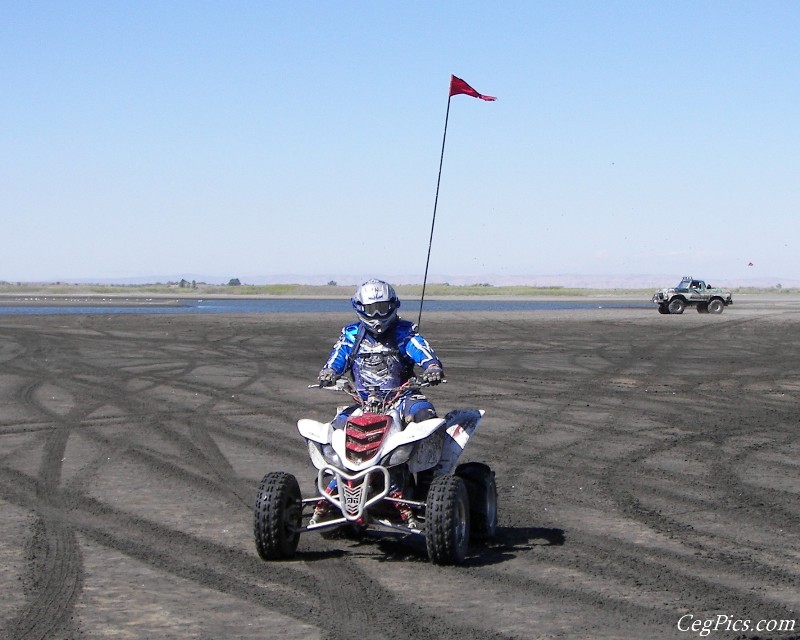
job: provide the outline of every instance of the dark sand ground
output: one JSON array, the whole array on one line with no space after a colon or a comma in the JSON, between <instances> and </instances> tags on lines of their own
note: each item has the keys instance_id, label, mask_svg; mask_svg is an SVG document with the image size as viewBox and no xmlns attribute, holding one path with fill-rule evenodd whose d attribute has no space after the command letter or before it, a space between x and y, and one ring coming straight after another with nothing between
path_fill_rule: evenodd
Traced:
<instances>
[{"instance_id":1,"label":"dark sand ground","mask_svg":"<svg viewBox=\"0 0 800 640\"><path fill-rule=\"evenodd\" d=\"M295 424L298 417L330 418L339 397L308 388L348 315L108 315L0 317L0 637L12 639L313 639L704 638L692 625L714 618L710 638L799 638L800 622L800 299L779 296L739 300L721 315L660 316L654 309L424 315L422 328L444 361L449 382L429 392L441 413L461 406L484 408L487 413L464 457L487 462L497 471L500 505L500 533L488 547L474 547L464 567L431 566L418 542L324 540L313 533L302 538L296 560L265 564L255 554L252 507L260 479L271 470L292 471L306 490L313 474Z\"/></svg>"}]
</instances>

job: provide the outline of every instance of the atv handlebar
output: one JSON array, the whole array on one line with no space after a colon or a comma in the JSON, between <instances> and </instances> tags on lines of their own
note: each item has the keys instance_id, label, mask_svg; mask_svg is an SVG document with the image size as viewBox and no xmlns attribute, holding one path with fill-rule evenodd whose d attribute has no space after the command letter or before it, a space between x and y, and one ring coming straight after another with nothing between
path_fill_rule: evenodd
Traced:
<instances>
[{"instance_id":1,"label":"atv handlebar","mask_svg":"<svg viewBox=\"0 0 800 640\"><path fill-rule=\"evenodd\" d=\"M362 396L351 380L343 377L338 378L333 385L323 386L319 380L316 384L308 385L308 388L318 388L344 392L348 394L363 409L372 413L383 413L405 396L432 384L414 376L396 388L382 389L377 386L369 387L363 390L368 394L366 398ZM442 383L447 382L443 378Z\"/></svg>"},{"instance_id":2,"label":"atv handlebar","mask_svg":"<svg viewBox=\"0 0 800 640\"><path fill-rule=\"evenodd\" d=\"M309 384L306 388L317 388L343 392L352 394L357 392L351 381L343 377L339 377L333 385L324 385L319 382L313 384ZM431 383L425 381L415 376L411 378L397 388L381 389L375 387L376 390L380 390L386 393L395 393L432 386ZM440 383L446 383L447 379L442 379Z\"/></svg>"}]
</instances>

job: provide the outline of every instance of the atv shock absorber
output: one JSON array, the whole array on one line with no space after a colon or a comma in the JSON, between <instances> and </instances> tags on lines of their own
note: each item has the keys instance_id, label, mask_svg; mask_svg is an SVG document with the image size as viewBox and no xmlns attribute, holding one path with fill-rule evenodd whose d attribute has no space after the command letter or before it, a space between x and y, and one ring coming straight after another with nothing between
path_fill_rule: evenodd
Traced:
<instances>
[{"instance_id":1,"label":"atv shock absorber","mask_svg":"<svg viewBox=\"0 0 800 640\"><path fill-rule=\"evenodd\" d=\"M414 529L419 528L419 524L415 517L412 509L409 505L399 502L395 502L394 505L400 515L403 522L410 528ZM395 484L393 484L387 497L397 500L403 500L404 498L403 491Z\"/></svg>"},{"instance_id":2,"label":"atv shock absorber","mask_svg":"<svg viewBox=\"0 0 800 640\"><path fill-rule=\"evenodd\" d=\"M331 506L329 502L323 498L318 501L316 505L309 524L318 524L323 517L329 512ZM332 495L337 489L337 481L335 476L329 483L325 490L326 495Z\"/></svg>"}]
</instances>

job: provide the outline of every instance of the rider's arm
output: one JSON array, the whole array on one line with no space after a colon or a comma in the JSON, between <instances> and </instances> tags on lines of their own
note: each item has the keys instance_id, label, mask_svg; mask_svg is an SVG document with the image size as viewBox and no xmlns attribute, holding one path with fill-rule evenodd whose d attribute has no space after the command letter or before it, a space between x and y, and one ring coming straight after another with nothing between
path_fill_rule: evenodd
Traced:
<instances>
[{"instance_id":1,"label":"rider's arm","mask_svg":"<svg viewBox=\"0 0 800 640\"><path fill-rule=\"evenodd\" d=\"M354 344L358 328L357 323L344 327L327 360L323 368L328 368L334 370L338 376L345 373Z\"/></svg>"},{"instance_id":2,"label":"rider's arm","mask_svg":"<svg viewBox=\"0 0 800 640\"><path fill-rule=\"evenodd\" d=\"M419 366L424 370L434 364L442 368L442 365L431 346L427 341L416 329L416 325L409 322L399 323L397 340L399 348L403 351Z\"/></svg>"}]
</instances>

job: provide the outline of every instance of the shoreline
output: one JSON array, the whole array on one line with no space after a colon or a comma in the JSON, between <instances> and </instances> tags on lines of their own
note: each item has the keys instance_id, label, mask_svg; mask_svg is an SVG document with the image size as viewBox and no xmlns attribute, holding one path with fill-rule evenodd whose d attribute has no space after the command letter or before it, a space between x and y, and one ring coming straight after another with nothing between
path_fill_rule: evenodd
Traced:
<instances>
[{"instance_id":1,"label":"shoreline","mask_svg":"<svg viewBox=\"0 0 800 640\"><path fill-rule=\"evenodd\" d=\"M84 307L123 306L139 307L143 306L164 307L181 306L181 299L167 296L161 297L157 296L139 297L98 295L94 296L88 295L83 296L63 295L21 296L12 296L5 294L0 294L0 307L49 307L53 306L74 307ZM186 298L183 300L192 300L192 298Z\"/></svg>"}]
</instances>

